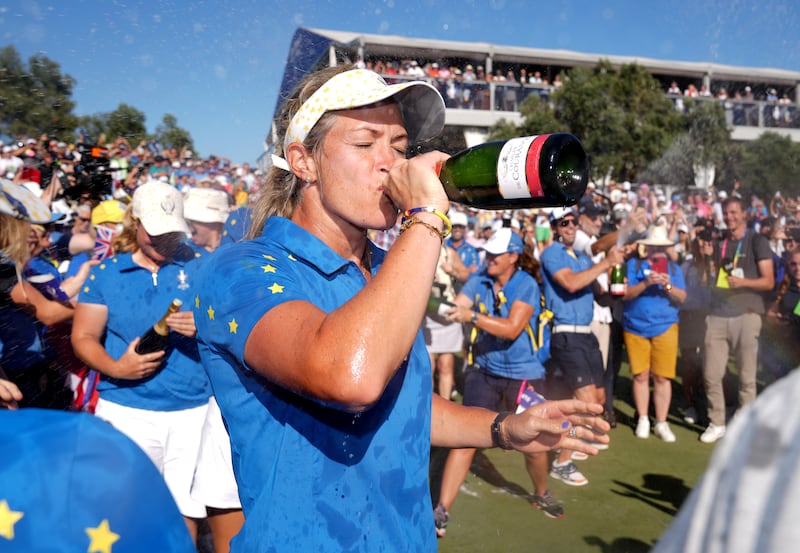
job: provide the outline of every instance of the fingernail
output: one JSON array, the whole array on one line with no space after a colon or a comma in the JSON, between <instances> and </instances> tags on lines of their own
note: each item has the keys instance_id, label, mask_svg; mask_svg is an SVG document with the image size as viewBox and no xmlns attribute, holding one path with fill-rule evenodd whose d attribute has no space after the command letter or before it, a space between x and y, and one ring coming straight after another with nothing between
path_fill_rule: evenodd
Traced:
<instances>
[{"instance_id":1,"label":"fingernail","mask_svg":"<svg viewBox=\"0 0 800 553\"><path fill-rule=\"evenodd\" d=\"M570 424L569 421L564 421L561 426L563 430L569 428Z\"/></svg>"}]
</instances>

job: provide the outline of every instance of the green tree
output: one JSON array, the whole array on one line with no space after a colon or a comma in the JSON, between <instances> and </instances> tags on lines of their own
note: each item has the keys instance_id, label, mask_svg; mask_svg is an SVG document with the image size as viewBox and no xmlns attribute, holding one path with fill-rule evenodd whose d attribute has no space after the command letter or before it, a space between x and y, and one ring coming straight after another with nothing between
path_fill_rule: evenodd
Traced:
<instances>
[{"instance_id":1,"label":"green tree","mask_svg":"<svg viewBox=\"0 0 800 553\"><path fill-rule=\"evenodd\" d=\"M757 139L744 145L742 149L742 157L738 166L740 179L745 190L765 198L771 197L779 189L784 195L789 194L794 196L800 193L800 145L792 142L791 138L772 132L765 132Z\"/></svg>"},{"instance_id":2,"label":"green tree","mask_svg":"<svg viewBox=\"0 0 800 553\"><path fill-rule=\"evenodd\" d=\"M147 137L146 124L145 126L146 118L145 114L132 106L125 103L120 103L116 109L108 114L107 120L106 137L110 142L120 136L126 138L130 144L134 146Z\"/></svg>"},{"instance_id":3,"label":"green tree","mask_svg":"<svg viewBox=\"0 0 800 553\"><path fill-rule=\"evenodd\" d=\"M52 137L64 140L70 139L79 121L72 112L75 103L70 99L75 82L71 76L61 73L59 65L42 54L36 54L30 57L27 65L23 63L16 49L10 45L0 50L0 134L12 137L23 135L38 137L41 133L46 133Z\"/></svg>"},{"instance_id":4,"label":"green tree","mask_svg":"<svg viewBox=\"0 0 800 553\"><path fill-rule=\"evenodd\" d=\"M184 146L194 151L193 141L191 135L188 131L177 125L177 118L173 115L168 113L163 116L162 123L157 126L155 134L156 140L163 146L169 148L176 148L179 152Z\"/></svg>"}]
</instances>

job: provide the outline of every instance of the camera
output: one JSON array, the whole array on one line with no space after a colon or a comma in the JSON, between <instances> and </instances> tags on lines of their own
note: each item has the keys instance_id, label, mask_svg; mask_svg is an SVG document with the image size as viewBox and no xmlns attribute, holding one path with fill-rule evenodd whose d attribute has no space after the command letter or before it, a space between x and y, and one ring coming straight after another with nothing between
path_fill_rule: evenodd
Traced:
<instances>
[{"instance_id":1,"label":"camera","mask_svg":"<svg viewBox=\"0 0 800 553\"><path fill-rule=\"evenodd\" d=\"M60 171L58 175L64 189L64 195L72 199L77 199L86 194L93 198L100 199L111 193L112 185L112 178L110 166L110 156L107 148L85 143L79 143L76 148L80 156L80 163L74 167L75 181L72 185L67 177Z\"/></svg>"}]
</instances>

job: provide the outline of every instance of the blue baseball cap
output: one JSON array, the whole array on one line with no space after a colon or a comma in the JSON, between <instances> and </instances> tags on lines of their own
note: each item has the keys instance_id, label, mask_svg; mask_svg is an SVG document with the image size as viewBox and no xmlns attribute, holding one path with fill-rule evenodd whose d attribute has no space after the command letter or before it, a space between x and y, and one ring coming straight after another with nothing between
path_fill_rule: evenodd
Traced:
<instances>
[{"instance_id":1,"label":"blue baseball cap","mask_svg":"<svg viewBox=\"0 0 800 553\"><path fill-rule=\"evenodd\" d=\"M512 229L508 227L503 227L494 232L490 239L483 245L482 249L490 254L497 255L508 253L522 253L524 246L522 237Z\"/></svg>"}]
</instances>

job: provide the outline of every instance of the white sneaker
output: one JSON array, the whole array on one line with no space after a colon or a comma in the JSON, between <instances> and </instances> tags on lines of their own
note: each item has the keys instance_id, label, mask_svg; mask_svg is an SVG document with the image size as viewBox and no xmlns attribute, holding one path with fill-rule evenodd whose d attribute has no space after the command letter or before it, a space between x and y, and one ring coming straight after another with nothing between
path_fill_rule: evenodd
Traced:
<instances>
[{"instance_id":1,"label":"white sneaker","mask_svg":"<svg viewBox=\"0 0 800 553\"><path fill-rule=\"evenodd\" d=\"M639 416L635 432L635 435L639 438L645 439L649 438L650 432L650 422L648 416Z\"/></svg>"},{"instance_id":2,"label":"white sneaker","mask_svg":"<svg viewBox=\"0 0 800 553\"><path fill-rule=\"evenodd\" d=\"M654 431L655 435L665 442L671 443L676 441L676 438L666 421L662 421L655 424Z\"/></svg>"},{"instance_id":3,"label":"white sneaker","mask_svg":"<svg viewBox=\"0 0 800 553\"><path fill-rule=\"evenodd\" d=\"M684 410L683 420L689 424L694 424L697 422L698 418L696 410L694 407L689 407Z\"/></svg>"},{"instance_id":4,"label":"white sneaker","mask_svg":"<svg viewBox=\"0 0 800 553\"><path fill-rule=\"evenodd\" d=\"M713 443L725 436L726 428L724 425L720 426L715 425L710 422L707 428L699 438L701 442L706 443Z\"/></svg>"}]
</instances>

